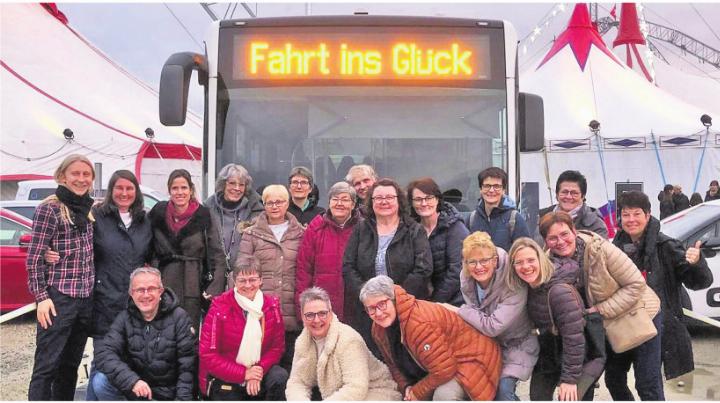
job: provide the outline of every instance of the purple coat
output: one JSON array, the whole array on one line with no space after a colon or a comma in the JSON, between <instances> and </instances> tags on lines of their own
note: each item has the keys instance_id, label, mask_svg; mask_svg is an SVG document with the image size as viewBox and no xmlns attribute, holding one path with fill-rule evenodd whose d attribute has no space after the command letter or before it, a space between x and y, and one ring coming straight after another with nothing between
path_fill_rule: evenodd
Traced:
<instances>
[{"instance_id":1,"label":"purple coat","mask_svg":"<svg viewBox=\"0 0 720 403\"><path fill-rule=\"evenodd\" d=\"M295 303L298 320L302 320L300 310L299 297L302 292L308 288L315 286L321 287L328 292L331 302L333 311L343 322L344 290L342 267L342 261L345 249L354 227L360 220L358 212L353 210L351 218L341 227L333 220L329 211L324 214L317 216L308 224L297 256L296 273Z\"/></svg>"}]
</instances>

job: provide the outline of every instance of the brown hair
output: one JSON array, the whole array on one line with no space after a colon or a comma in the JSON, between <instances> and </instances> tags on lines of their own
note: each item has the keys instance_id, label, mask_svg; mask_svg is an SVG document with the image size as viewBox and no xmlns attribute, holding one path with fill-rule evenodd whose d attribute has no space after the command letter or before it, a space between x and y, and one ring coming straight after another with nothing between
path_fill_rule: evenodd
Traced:
<instances>
[{"instance_id":1,"label":"brown hair","mask_svg":"<svg viewBox=\"0 0 720 403\"><path fill-rule=\"evenodd\" d=\"M191 174L187 170L183 169L174 169L170 174L167 182L168 194L170 191L170 189L174 180L178 178L184 178L187 182L190 188L191 192L191 198L195 198L196 195L195 190L195 186L192 180Z\"/></svg>"},{"instance_id":2,"label":"brown hair","mask_svg":"<svg viewBox=\"0 0 720 403\"><path fill-rule=\"evenodd\" d=\"M555 224L559 223L566 224L570 230L575 231L574 223L572 217L566 212L559 211L557 212L551 212L543 216L540 221L539 227L539 231L543 239L545 239L550 228Z\"/></svg>"},{"instance_id":3,"label":"brown hair","mask_svg":"<svg viewBox=\"0 0 720 403\"><path fill-rule=\"evenodd\" d=\"M435 196L438 202L436 208L437 213L441 211L443 198L442 193L436 182L430 177L422 177L410 182L407 187L407 193L408 205L412 207L412 194L414 189L417 189L429 195ZM414 208L410 208L410 215L414 218L419 218Z\"/></svg>"},{"instance_id":4,"label":"brown hair","mask_svg":"<svg viewBox=\"0 0 720 403\"><path fill-rule=\"evenodd\" d=\"M396 190L398 206L398 213L401 219L405 219L408 214L408 203L404 192L397 182L389 178L382 178L375 183L369 191L367 199L365 200L367 211L367 217L370 218L375 219L375 213L373 207L373 201L372 199L375 189L380 186L387 186L392 187Z\"/></svg>"}]
</instances>

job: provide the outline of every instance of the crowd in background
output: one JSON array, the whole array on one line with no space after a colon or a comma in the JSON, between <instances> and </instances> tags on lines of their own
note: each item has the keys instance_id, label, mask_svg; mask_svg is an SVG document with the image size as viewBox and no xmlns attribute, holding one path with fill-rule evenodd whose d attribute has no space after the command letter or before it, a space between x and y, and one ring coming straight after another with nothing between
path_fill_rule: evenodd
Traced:
<instances>
[{"instance_id":1,"label":"crowd in background","mask_svg":"<svg viewBox=\"0 0 720 403\"><path fill-rule=\"evenodd\" d=\"M90 194L95 173L92 163L83 155L70 155L56 170L57 191L37 207L27 261L29 289L36 299L38 321L35 360L28 394L30 400L73 400L79 365L88 335L94 346L87 399L223 400L517 400L516 383L530 380L530 400L592 400L595 385L602 374L614 400L633 400L626 376L633 365L636 391L642 400L664 400L662 368L668 380L694 370L690 337L681 321L680 288L703 289L713 280L698 243L687 247L660 232L659 221L650 214L649 196L637 191L623 193L616 201L621 228L612 241L600 212L584 203L588 184L580 171L565 171L557 179L555 194L558 203L539 211L541 243L532 239L525 219L507 193L508 175L494 166L477 174L481 197L474 211L463 213L447 200L432 177L417 178L404 187L391 178L379 178L370 165L356 165L328 191L328 208L319 207L311 170L305 167L293 167L285 184L265 184L257 193L250 174L242 165L229 164L219 171L213 194L201 204L190 173L182 169L171 171L166 185L170 198L146 212L136 176L123 169L111 175L105 200L95 205ZM693 204L677 186L668 185L660 195L661 216ZM720 199L717 180L713 180L704 200Z\"/></svg>"}]
</instances>

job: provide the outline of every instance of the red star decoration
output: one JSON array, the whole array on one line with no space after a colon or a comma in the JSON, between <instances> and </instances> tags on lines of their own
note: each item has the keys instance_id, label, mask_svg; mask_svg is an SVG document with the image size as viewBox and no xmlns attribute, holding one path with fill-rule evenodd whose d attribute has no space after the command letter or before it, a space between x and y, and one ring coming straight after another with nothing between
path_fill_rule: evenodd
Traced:
<instances>
[{"instance_id":1,"label":"red star decoration","mask_svg":"<svg viewBox=\"0 0 720 403\"><path fill-rule=\"evenodd\" d=\"M569 45L582 71L584 71L585 66L589 56L591 45L595 45L600 50L617 63L622 66L622 65L607 47L599 34L593 27L591 23L589 13L586 4L582 3L578 3L575 7L571 18L566 29L556 40L551 49L539 65L538 69L559 52L565 45Z\"/></svg>"}]
</instances>

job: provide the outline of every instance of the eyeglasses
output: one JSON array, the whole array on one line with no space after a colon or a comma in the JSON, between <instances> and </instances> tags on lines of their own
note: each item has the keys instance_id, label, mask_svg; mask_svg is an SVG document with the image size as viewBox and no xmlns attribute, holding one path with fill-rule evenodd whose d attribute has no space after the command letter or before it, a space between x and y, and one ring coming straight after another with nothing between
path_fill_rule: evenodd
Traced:
<instances>
[{"instance_id":1,"label":"eyeglasses","mask_svg":"<svg viewBox=\"0 0 720 403\"><path fill-rule=\"evenodd\" d=\"M557 236L549 236L545 238L545 241L548 246L555 245L561 239L565 241L569 241L574 238L574 233L568 230L561 233Z\"/></svg>"},{"instance_id":2,"label":"eyeglasses","mask_svg":"<svg viewBox=\"0 0 720 403\"><path fill-rule=\"evenodd\" d=\"M294 180L290 182L291 186L299 187L303 187L308 186L310 182L306 180Z\"/></svg>"},{"instance_id":3,"label":"eyeglasses","mask_svg":"<svg viewBox=\"0 0 720 403\"><path fill-rule=\"evenodd\" d=\"M278 200L276 201L268 201L264 203L265 206L270 207L279 207L283 205L288 201L284 200Z\"/></svg>"},{"instance_id":4,"label":"eyeglasses","mask_svg":"<svg viewBox=\"0 0 720 403\"><path fill-rule=\"evenodd\" d=\"M253 277L251 278L237 278L235 281L236 284L243 285L249 284L251 285L255 285L259 283L261 279L258 277Z\"/></svg>"},{"instance_id":5,"label":"eyeglasses","mask_svg":"<svg viewBox=\"0 0 720 403\"><path fill-rule=\"evenodd\" d=\"M304 318L308 321L313 321L317 317L321 320L327 319L329 312L328 310L321 310L323 311L313 312L309 312L303 313Z\"/></svg>"},{"instance_id":6,"label":"eyeglasses","mask_svg":"<svg viewBox=\"0 0 720 403\"><path fill-rule=\"evenodd\" d=\"M422 204L423 200L425 203L429 203L432 201L436 198L434 195L430 195L428 196L422 197L418 197L412 198L412 202L416 204Z\"/></svg>"},{"instance_id":7,"label":"eyeglasses","mask_svg":"<svg viewBox=\"0 0 720 403\"><path fill-rule=\"evenodd\" d=\"M486 267L493 263L497 257L498 256L492 256L494 257L484 259L474 260L466 260L465 262L467 266L472 267L476 267L481 266Z\"/></svg>"},{"instance_id":8,"label":"eyeglasses","mask_svg":"<svg viewBox=\"0 0 720 403\"><path fill-rule=\"evenodd\" d=\"M480 188L484 191L488 191L490 190L499 191L501 190L505 187L501 184L483 184Z\"/></svg>"},{"instance_id":9,"label":"eyeglasses","mask_svg":"<svg viewBox=\"0 0 720 403\"><path fill-rule=\"evenodd\" d=\"M559 195L564 196L570 196L574 198L577 198L581 196L581 192L577 191L565 190L563 190L559 192Z\"/></svg>"},{"instance_id":10,"label":"eyeglasses","mask_svg":"<svg viewBox=\"0 0 720 403\"><path fill-rule=\"evenodd\" d=\"M378 310L383 312L386 311L386 310L388 306L388 302L391 300L388 298L381 301L374 305L369 305L365 306L365 309L367 313L371 316L375 315Z\"/></svg>"},{"instance_id":11,"label":"eyeglasses","mask_svg":"<svg viewBox=\"0 0 720 403\"><path fill-rule=\"evenodd\" d=\"M232 181L228 181L227 183L226 181L226 187L233 188L241 188L241 189L246 187L246 184L244 183Z\"/></svg>"},{"instance_id":12,"label":"eyeglasses","mask_svg":"<svg viewBox=\"0 0 720 403\"><path fill-rule=\"evenodd\" d=\"M152 294L156 294L164 288L152 286L151 287L145 288L136 288L132 290L132 293L136 295Z\"/></svg>"},{"instance_id":13,"label":"eyeglasses","mask_svg":"<svg viewBox=\"0 0 720 403\"><path fill-rule=\"evenodd\" d=\"M330 201L334 204L350 204L354 201L350 198L331 198Z\"/></svg>"},{"instance_id":14,"label":"eyeglasses","mask_svg":"<svg viewBox=\"0 0 720 403\"><path fill-rule=\"evenodd\" d=\"M372 198L373 202L378 203L378 204L383 202L390 203L396 200L399 197L396 195L389 195L387 196L373 196Z\"/></svg>"}]
</instances>

